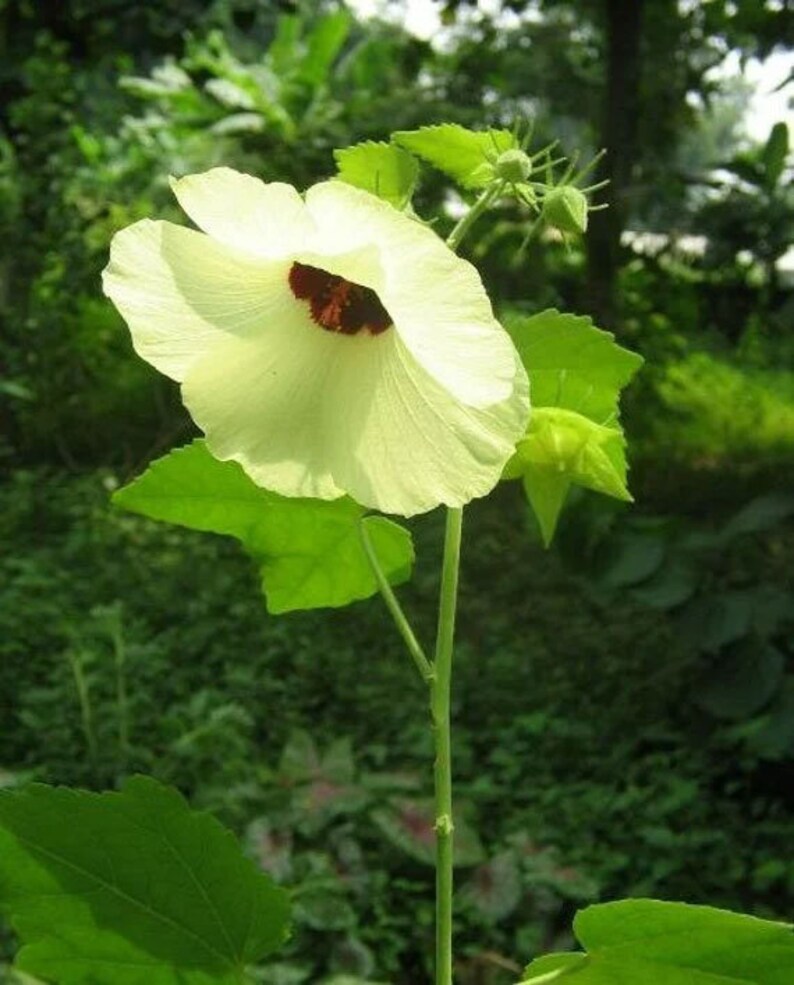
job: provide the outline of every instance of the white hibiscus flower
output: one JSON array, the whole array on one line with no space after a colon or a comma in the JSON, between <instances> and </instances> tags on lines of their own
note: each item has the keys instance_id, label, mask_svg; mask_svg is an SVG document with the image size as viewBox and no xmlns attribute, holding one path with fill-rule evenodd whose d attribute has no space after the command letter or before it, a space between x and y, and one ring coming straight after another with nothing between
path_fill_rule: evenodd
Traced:
<instances>
[{"instance_id":1,"label":"white hibiscus flower","mask_svg":"<svg viewBox=\"0 0 794 985\"><path fill-rule=\"evenodd\" d=\"M237 461L257 484L285 495L332 499L346 494L367 507L409 516L443 504L456 507L491 490L525 430L528 416L528 380L510 338L496 321L476 269L453 254L432 231L367 193L335 180L317 184L302 198L294 188L220 168L172 182L181 206L203 233L165 222L140 221L115 235L103 287L128 322L136 352L162 372L181 383L183 400L217 459Z\"/></svg>"}]
</instances>

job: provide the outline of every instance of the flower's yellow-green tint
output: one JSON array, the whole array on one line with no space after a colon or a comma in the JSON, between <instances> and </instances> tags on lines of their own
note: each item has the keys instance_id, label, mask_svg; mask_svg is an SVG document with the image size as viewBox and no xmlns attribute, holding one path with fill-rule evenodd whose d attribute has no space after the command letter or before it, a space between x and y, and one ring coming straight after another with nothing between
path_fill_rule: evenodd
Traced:
<instances>
[{"instance_id":1,"label":"flower's yellow-green tint","mask_svg":"<svg viewBox=\"0 0 794 985\"><path fill-rule=\"evenodd\" d=\"M129 325L137 352L161 371L182 383L183 399L216 458L237 461L257 483L285 495L333 498L346 493L365 506L407 516L441 505L458 506L491 490L525 430L528 414L528 383L512 343L496 320L476 270L454 255L433 232L370 194L337 181L315 185L302 199L291 186L257 179L221 168L172 182L180 203L203 233L162 222L139 222L115 235L103 284ZM338 315L337 307L357 303L361 311ZM367 313L378 311L378 321L367 328Z\"/></svg>"}]
</instances>

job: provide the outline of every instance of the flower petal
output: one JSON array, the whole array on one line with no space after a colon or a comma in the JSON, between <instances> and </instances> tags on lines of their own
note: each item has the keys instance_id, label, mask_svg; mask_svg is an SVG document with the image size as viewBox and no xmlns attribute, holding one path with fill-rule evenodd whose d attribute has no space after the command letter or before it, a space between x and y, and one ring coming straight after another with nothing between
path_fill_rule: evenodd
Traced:
<instances>
[{"instance_id":1,"label":"flower petal","mask_svg":"<svg viewBox=\"0 0 794 985\"><path fill-rule=\"evenodd\" d=\"M367 193L335 180L316 185L307 192L306 205L318 228L313 242L318 253L356 249L368 242L380 248L383 277L381 284L366 283L377 291L382 302L394 319L395 327L413 356L429 373L460 400L479 408L510 399L516 373L515 351L512 341L493 316L491 305L476 269L453 253L431 230ZM354 280L354 271L346 275Z\"/></svg>"},{"instance_id":2,"label":"flower petal","mask_svg":"<svg viewBox=\"0 0 794 985\"><path fill-rule=\"evenodd\" d=\"M504 466L525 429L528 412L528 386L526 376L517 359L514 368L514 390L506 400L480 409L462 403L426 371L395 331L378 336L371 347L361 347L338 362L330 379L326 414L333 415L334 426L327 439L333 479L360 504L387 512L409 516L429 510L440 504L457 507L486 494L497 484Z\"/></svg>"},{"instance_id":3,"label":"flower petal","mask_svg":"<svg viewBox=\"0 0 794 985\"><path fill-rule=\"evenodd\" d=\"M182 387L183 399L196 423L205 432L208 448L220 460L237 460L256 483L284 495L334 499L344 494L329 475L325 445L325 418L323 405L326 383L342 347L357 340L328 333L310 321L305 306L282 288L279 316L268 326L268 331L256 337L226 337L192 368Z\"/></svg>"},{"instance_id":4,"label":"flower petal","mask_svg":"<svg viewBox=\"0 0 794 985\"><path fill-rule=\"evenodd\" d=\"M244 336L263 329L275 315L271 285L284 283L289 264L253 258L230 249L202 234L170 223L143 220L120 231L113 237L110 262L103 275L103 287L129 325L136 351L163 373L181 381L192 365L215 342L229 335Z\"/></svg>"},{"instance_id":5,"label":"flower petal","mask_svg":"<svg viewBox=\"0 0 794 985\"><path fill-rule=\"evenodd\" d=\"M226 245L260 256L272 258L286 258L299 250L313 231L313 223L298 192L291 185L277 182L269 183L226 167L218 167L202 173L171 180L172 188L182 208L203 231Z\"/></svg>"}]
</instances>

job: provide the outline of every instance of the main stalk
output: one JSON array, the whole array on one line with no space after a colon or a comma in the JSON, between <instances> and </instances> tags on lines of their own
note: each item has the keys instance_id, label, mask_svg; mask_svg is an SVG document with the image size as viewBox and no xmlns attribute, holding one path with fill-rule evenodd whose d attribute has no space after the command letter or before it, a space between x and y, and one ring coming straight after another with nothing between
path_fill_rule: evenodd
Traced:
<instances>
[{"instance_id":1,"label":"main stalk","mask_svg":"<svg viewBox=\"0 0 794 985\"><path fill-rule=\"evenodd\" d=\"M451 679L462 525L462 508L450 508L447 513L437 636L434 666L435 674L431 684L431 708L435 740L435 800L436 860L436 985L452 985L452 919L454 828L453 821L450 711Z\"/></svg>"}]
</instances>

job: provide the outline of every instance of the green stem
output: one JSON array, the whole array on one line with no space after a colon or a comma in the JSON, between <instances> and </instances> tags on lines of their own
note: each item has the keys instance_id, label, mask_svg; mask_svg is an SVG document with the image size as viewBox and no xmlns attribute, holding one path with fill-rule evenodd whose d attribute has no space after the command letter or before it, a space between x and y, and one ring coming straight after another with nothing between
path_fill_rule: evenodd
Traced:
<instances>
[{"instance_id":1,"label":"green stem","mask_svg":"<svg viewBox=\"0 0 794 985\"><path fill-rule=\"evenodd\" d=\"M85 739L92 773L96 778L98 759L98 744L94 728L93 715L90 693L89 684L83 669L82 659L75 649L70 646L66 652L67 657L72 673L76 688L81 718L82 731Z\"/></svg>"},{"instance_id":2,"label":"green stem","mask_svg":"<svg viewBox=\"0 0 794 985\"><path fill-rule=\"evenodd\" d=\"M435 678L431 687L431 704L435 741L435 799L436 859L436 962L435 979L436 985L452 985L452 924L454 827L453 822L450 712L451 678L463 512L461 508L449 508L447 514L440 597L438 629L434 664Z\"/></svg>"},{"instance_id":3,"label":"green stem","mask_svg":"<svg viewBox=\"0 0 794 985\"><path fill-rule=\"evenodd\" d=\"M118 736L119 748L123 762L126 764L129 756L129 717L128 698L126 680L126 649L122 626L119 619L116 615L111 626L111 635L114 653L114 659L116 683L116 700L118 720Z\"/></svg>"},{"instance_id":4,"label":"green stem","mask_svg":"<svg viewBox=\"0 0 794 985\"><path fill-rule=\"evenodd\" d=\"M422 678L430 685L434 679L434 670L415 634L380 564L364 518L359 525L360 534L363 546L377 583L380 593L407 648Z\"/></svg>"},{"instance_id":5,"label":"green stem","mask_svg":"<svg viewBox=\"0 0 794 985\"><path fill-rule=\"evenodd\" d=\"M485 189L465 215L457 223L446 240L447 245L451 250L456 251L463 239L477 220L488 208L491 204L503 191L504 183L498 182Z\"/></svg>"},{"instance_id":6,"label":"green stem","mask_svg":"<svg viewBox=\"0 0 794 985\"><path fill-rule=\"evenodd\" d=\"M452 790L451 722L450 717L451 680L463 513L462 508L449 508L447 512L436 645L431 684L431 711L434 729L435 749L434 780L435 784L436 875L436 948L435 985L452 985L453 955L452 951L454 836ZM455 252L476 221L503 191L504 183L498 182L486 188L449 234L446 243Z\"/></svg>"}]
</instances>

